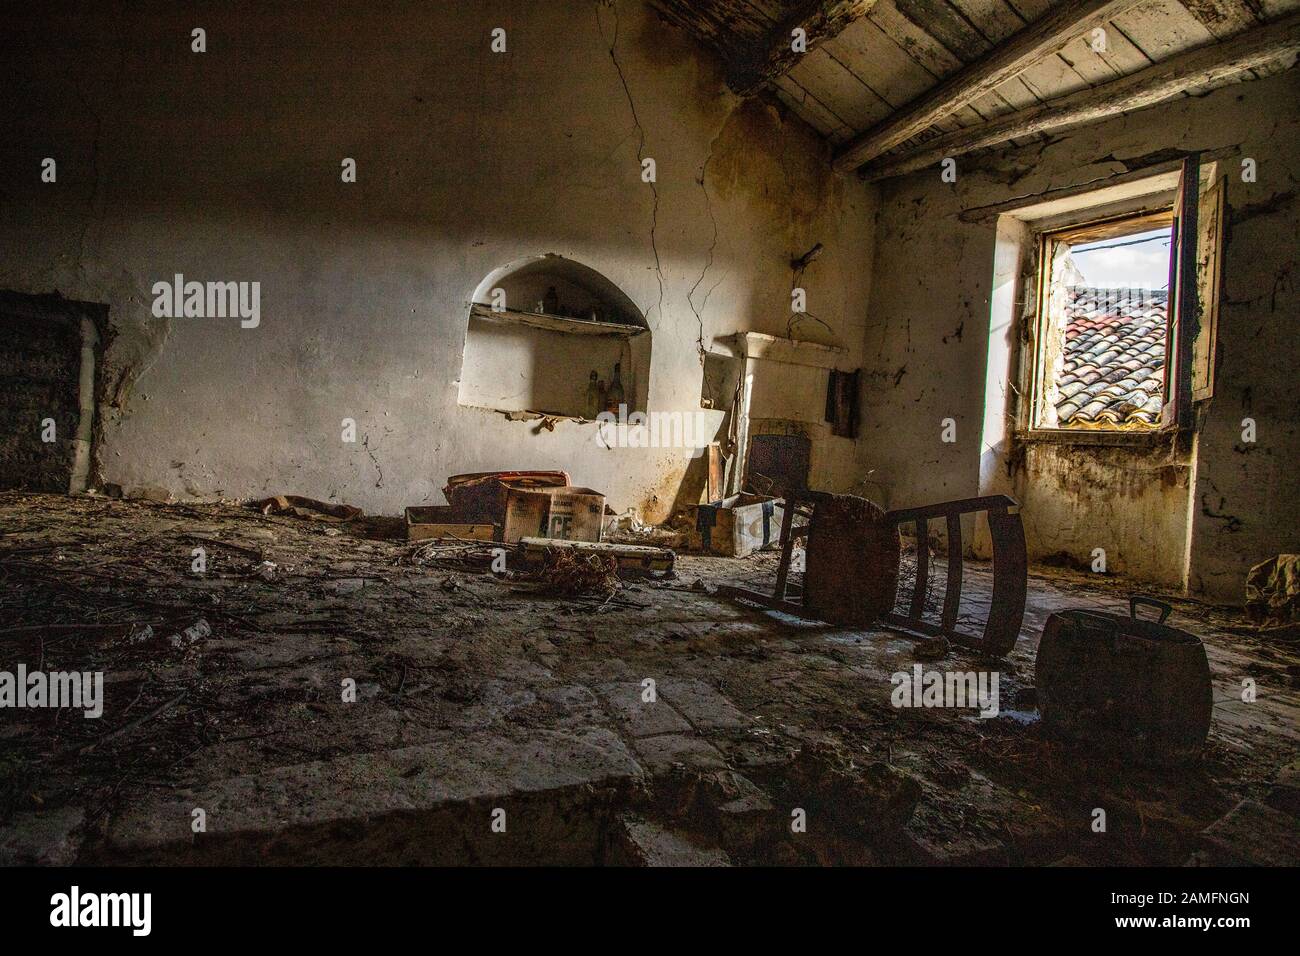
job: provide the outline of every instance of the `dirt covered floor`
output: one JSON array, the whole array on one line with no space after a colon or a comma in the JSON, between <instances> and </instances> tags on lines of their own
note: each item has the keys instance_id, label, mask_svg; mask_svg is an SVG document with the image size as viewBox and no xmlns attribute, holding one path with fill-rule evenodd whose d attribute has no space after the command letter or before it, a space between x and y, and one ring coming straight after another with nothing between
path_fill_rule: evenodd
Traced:
<instances>
[{"instance_id":1,"label":"dirt covered floor","mask_svg":"<svg viewBox=\"0 0 1300 956\"><path fill-rule=\"evenodd\" d=\"M916 643L891 632L842 630L739 606L710 593L722 581L770 588L776 554L737 560L680 555L674 580L627 580L612 595L557 596L521 573L494 574L459 553L377 538L384 523L313 521L237 507L0 493L0 671L103 671L103 715L94 719L69 709L0 709L0 862L596 863L634 864L1299 862L1295 850L1300 656L1295 645L1265 643L1233 614L1178 600L1172 622L1205 638L1215 679L1214 719L1205 758L1199 766L1161 773L1087 756L1045 738L1035 717L1034 650L1048 613L1064 606L1124 611L1126 593L1116 581L1066 572L1032 575L1023 636L1010 658L994 663L957 648L925 667L1000 673L1000 714L982 719L975 710L895 708L890 677L915 665ZM988 595L988 568L967 566L971 614ZM1242 701L1245 679L1255 681L1257 699ZM206 554L206 570L193 571L196 547Z\"/></svg>"}]
</instances>

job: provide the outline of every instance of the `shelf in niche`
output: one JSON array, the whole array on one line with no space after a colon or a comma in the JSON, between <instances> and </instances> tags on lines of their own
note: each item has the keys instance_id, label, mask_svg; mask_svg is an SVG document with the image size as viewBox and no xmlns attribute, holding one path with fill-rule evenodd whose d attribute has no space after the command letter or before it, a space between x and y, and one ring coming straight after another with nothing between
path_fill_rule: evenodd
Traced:
<instances>
[{"instance_id":1,"label":"shelf in niche","mask_svg":"<svg viewBox=\"0 0 1300 956\"><path fill-rule=\"evenodd\" d=\"M570 334L632 338L648 331L644 326L573 318L526 311L509 309L499 312L484 304L474 302L471 314L474 319L502 324L514 324Z\"/></svg>"}]
</instances>

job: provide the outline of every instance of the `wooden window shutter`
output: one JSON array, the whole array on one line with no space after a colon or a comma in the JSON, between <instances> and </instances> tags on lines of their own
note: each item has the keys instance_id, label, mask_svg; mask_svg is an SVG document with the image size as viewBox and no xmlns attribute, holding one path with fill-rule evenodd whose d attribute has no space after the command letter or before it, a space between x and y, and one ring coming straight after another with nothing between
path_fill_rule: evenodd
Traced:
<instances>
[{"instance_id":1,"label":"wooden window shutter","mask_svg":"<svg viewBox=\"0 0 1300 956\"><path fill-rule=\"evenodd\" d=\"M1201 191L1198 212L1197 265L1197 281L1199 304L1199 326L1192 343L1191 395L1192 401L1201 401L1213 397L1217 333L1221 288L1223 256L1226 180L1226 176L1212 174Z\"/></svg>"},{"instance_id":2,"label":"wooden window shutter","mask_svg":"<svg viewBox=\"0 0 1300 956\"><path fill-rule=\"evenodd\" d=\"M1200 199L1199 180L1200 154L1192 154L1184 159L1174 207L1174 223L1169 272L1170 276L1167 317L1168 343L1166 370L1166 402L1164 420L1184 429L1192 425L1193 344L1199 332L1200 314L1197 269L1198 224Z\"/></svg>"}]
</instances>

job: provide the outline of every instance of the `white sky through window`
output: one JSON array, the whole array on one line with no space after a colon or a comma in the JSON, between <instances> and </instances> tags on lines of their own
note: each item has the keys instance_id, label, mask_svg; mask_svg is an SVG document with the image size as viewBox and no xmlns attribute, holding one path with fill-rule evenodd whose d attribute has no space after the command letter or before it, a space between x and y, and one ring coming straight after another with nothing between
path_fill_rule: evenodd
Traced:
<instances>
[{"instance_id":1,"label":"white sky through window","mask_svg":"<svg viewBox=\"0 0 1300 956\"><path fill-rule=\"evenodd\" d=\"M1165 227L1089 243L1082 243L1071 248L1071 258L1084 277L1086 286L1101 288L1138 288L1160 290L1167 289L1171 235L1171 227Z\"/></svg>"}]
</instances>

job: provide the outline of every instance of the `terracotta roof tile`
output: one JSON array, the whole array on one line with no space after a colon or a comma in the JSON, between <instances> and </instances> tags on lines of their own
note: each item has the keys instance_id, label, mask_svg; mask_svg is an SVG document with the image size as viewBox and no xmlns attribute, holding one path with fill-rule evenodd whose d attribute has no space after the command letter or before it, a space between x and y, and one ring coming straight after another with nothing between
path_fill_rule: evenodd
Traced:
<instances>
[{"instance_id":1,"label":"terracotta roof tile","mask_svg":"<svg viewBox=\"0 0 1300 956\"><path fill-rule=\"evenodd\" d=\"M1058 381L1057 417L1061 427L1083 427L1099 425L1153 427L1158 425L1163 401L1167 292L1132 288L1111 289L1076 286L1067 288L1066 323L1062 369Z\"/></svg>"}]
</instances>

